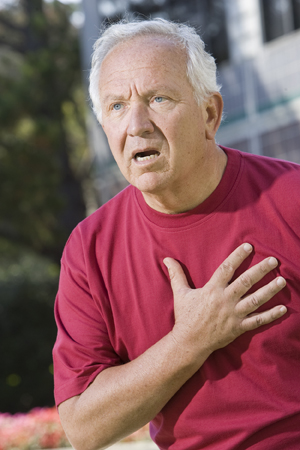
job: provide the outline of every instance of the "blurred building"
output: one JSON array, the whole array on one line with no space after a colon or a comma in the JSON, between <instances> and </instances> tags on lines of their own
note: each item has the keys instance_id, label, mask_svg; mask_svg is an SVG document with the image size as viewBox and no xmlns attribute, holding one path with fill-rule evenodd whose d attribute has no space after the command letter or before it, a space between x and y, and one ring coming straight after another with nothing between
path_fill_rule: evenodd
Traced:
<instances>
[{"instance_id":1,"label":"blurred building","mask_svg":"<svg viewBox=\"0 0 300 450\"><path fill-rule=\"evenodd\" d=\"M300 0L184 0L106 0L81 0L85 19L82 31L83 64L86 74L89 70L92 46L99 34L101 27L107 22L113 23L123 17L135 17L139 15L143 17L161 17L177 21L186 22L196 27L208 48L217 60L219 75L224 101L224 119L217 136L217 141L221 144L237 148L244 151L300 162ZM108 200L127 184L113 160L104 133L91 114L89 118L90 126L90 141L95 160L95 181L101 204Z\"/></svg>"}]
</instances>

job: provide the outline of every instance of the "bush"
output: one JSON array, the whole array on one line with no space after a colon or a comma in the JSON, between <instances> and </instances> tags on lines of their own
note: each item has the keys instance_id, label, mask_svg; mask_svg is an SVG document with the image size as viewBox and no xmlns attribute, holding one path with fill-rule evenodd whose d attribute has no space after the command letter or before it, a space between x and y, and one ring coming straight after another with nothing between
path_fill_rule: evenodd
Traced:
<instances>
[{"instance_id":1,"label":"bush","mask_svg":"<svg viewBox=\"0 0 300 450\"><path fill-rule=\"evenodd\" d=\"M0 257L0 337L1 347L0 400L0 411L13 413L18 412L25 412L37 406L53 406L52 348L55 340L56 330L53 313L53 307L58 283L59 267L48 260L42 257L24 250L16 249L0 241L0 254L5 255L5 259Z\"/></svg>"}]
</instances>

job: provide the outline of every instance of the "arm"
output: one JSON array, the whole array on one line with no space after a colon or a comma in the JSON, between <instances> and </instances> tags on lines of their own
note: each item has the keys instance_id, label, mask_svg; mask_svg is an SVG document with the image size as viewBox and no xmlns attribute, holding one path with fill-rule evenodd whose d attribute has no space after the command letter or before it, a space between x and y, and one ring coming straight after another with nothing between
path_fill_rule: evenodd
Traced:
<instances>
[{"instance_id":1,"label":"arm","mask_svg":"<svg viewBox=\"0 0 300 450\"><path fill-rule=\"evenodd\" d=\"M286 311L285 306L278 306L262 313L255 314L256 309L268 301L285 286L285 279L279 277L249 296L245 296L248 290L268 273L276 267L277 261L273 258L269 258L251 268L229 285L235 271L251 252L253 247L246 243L234 251L216 271L209 282L202 289L190 289L180 264L168 257L164 261L169 270L174 299L175 325L171 332L136 359L124 365L106 369L99 374L94 381L81 395L70 398L59 406L61 420L72 445L79 450L88 450L106 448L150 421L164 406L180 388L202 365L212 352L227 345L237 337L245 332L271 322L282 316Z\"/></svg>"}]
</instances>

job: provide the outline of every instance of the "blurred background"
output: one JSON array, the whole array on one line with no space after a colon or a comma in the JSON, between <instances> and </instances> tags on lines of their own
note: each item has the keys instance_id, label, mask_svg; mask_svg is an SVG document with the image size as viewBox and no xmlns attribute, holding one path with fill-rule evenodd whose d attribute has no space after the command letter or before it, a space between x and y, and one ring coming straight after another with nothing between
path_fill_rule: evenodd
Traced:
<instances>
[{"instance_id":1,"label":"blurred background","mask_svg":"<svg viewBox=\"0 0 300 450\"><path fill-rule=\"evenodd\" d=\"M87 85L92 47L103 26L125 17L161 17L191 24L195 27L216 59L225 105L225 117L217 136L218 143L245 151L300 162L300 0L175 0L0 0L0 307L0 412L27 412L34 407L54 405L51 351L56 333L53 315L53 306L57 288L60 258L65 242L76 224L127 185L113 160L102 130L91 113L87 91Z\"/></svg>"}]
</instances>

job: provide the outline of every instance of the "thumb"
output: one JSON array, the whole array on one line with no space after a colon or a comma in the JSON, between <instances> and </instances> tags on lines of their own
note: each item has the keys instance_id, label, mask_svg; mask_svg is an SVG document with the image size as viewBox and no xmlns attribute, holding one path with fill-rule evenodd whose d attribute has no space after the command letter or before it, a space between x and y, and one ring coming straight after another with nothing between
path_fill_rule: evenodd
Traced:
<instances>
[{"instance_id":1,"label":"thumb","mask_svg":"<svg viewBox=\"0 0 300 450\"><path fill-rule=\"evenodd\" d=\"M190 289L187 279L180 263L175 260L175 259L168 257L163 260L164 263L168 270L171 283L171 286L174 294L176 292L183 288L188 288Z\"/></svg>"}]
</instances>

